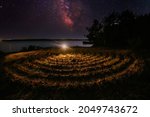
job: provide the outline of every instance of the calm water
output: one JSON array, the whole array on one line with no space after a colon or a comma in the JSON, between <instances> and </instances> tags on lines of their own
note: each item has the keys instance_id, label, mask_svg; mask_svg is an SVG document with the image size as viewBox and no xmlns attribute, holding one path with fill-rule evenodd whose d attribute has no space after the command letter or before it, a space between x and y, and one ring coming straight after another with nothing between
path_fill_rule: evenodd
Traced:
<instances>
[{"instance_id":1,"label":"calm water","mask_svg":"<svg viewBox=\"0 0 150 117\"><path fill-rule=\"evenodd\" d=\"M30 45L44 47L59 47L63 44L65 44L69 46L70 47L76 47L74 46L83 47L91 47L92 45L90 44L86 45L88 44L84 45L83 42L84 41L9 41L5 42L0 42L0 50L6 52L15 52L19 51L24 47L29 47Z\"/></svg>"}]
</instances>

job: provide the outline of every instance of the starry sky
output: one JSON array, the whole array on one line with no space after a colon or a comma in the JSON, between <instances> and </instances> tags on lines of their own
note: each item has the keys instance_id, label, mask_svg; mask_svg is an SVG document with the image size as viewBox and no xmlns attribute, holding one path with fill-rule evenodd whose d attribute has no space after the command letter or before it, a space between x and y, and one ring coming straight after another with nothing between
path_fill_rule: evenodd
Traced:
<instances>
[{"instance_id":1,"label":"starry sky","mask_svg":"<svg viewBox=\"0 0 150 117\"><path fill-rule=\"evenodd\" d=\"M93 19L97 18L97 19L101 20L104 16L106 16L112 12L112 11L116 11L120 12L127 9L131 10L137 14L141 14L150 13L150 0L0 0L0 39L17 38L83 38L86 33L86 27L92 24Z\"/></svg>"}]
</instances>

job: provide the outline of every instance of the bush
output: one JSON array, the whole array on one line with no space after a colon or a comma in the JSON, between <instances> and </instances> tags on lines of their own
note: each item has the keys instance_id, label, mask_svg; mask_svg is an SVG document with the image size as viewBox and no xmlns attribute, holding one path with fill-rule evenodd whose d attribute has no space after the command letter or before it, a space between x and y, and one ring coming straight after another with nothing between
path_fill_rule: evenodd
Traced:
<instances>
[{"instance_id":1,"label":"bush","mask_svg":"<svg viewBox=\"0 0 150 117\"><path fill-rule=\"evenodd\" d=\"M43 48L39 46L35 46L31 45L28 47L23 47L21 51L29 51L36 50L43 49Z\"/></svg>"}]
</instances>

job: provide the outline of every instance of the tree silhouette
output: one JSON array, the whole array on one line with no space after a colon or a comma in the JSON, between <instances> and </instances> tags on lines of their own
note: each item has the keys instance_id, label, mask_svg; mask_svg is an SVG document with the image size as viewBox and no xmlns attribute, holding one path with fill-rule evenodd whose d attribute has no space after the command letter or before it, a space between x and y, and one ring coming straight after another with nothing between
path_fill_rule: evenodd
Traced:
<instances>
[{"instance_id":1,"label":"tree silhouette","mask_svg":"<svg viewBox=\"0 0 150 117\"><path fill-rule=\"evenodd\" d=\"M103 38L102 37L102 30L103 26L102 25L99 21L95 19L93 22L92 26L91 27L87 27L87 29L89 33L89 34L85 36L89 39L90 43L91 42L96 46L101 44Z\"/></svg>"},{"instance_id":2,"label":"tree silhouette","mask_svg":"<svg viewBox=\"0 0 150 117\"><path fill-rule=\"evenodd\" d=\"M115 40L118 40L118 36L119 26L119 14L118 13L113 11L112 14L110 14L107 18L106 16L103 22L104 22L103 25L104 23L103 31L104 39L106 43L106 47L107 46L111 47L116 45L118 41Z\"/></svg>"},{"instance_id":3,"label":"tree silhouette","mask_svg":"<svg viewBox=\"0 0 150 117\"><path fill-rule=\"evenodd\" d=\"M104 46L116 48L144 48L148 49L150 48L149 46L148 39L150 39L150 14L143 15L139 16L136 15L132 12L128 10L126 10L121 13L113 12L107 17L105 17L103 21L99 22L98 20L94 20L92 26L87 28L88 32L89 33L85 36L89 39L89 41L94 43L94 46Z\"/></svg>"}]
</instances>

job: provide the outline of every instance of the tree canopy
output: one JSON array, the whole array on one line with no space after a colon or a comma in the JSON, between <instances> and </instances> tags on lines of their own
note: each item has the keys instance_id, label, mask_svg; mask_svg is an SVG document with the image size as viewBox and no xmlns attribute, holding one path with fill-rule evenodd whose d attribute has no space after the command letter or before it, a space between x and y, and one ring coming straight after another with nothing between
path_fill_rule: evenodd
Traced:
<instances>
[{"instance_id":1,"label":"tree canopy","mask_svg":"<svg viewBox=\"0 0 150 117\"><path fill-rule=\"evenodd\" d=\"M109 16L105 17L103 21L98 21L96 18L93 22L92 26L88 27L87 29L88 33L86 36L89 40L91 42L95 45L93 46L101 46L117 48L138 48L149 49L149 42L148 44L150 37L150 14L140 15L136 15L132 12L128 10L127 10L120 13L116 12L112 12Z\"/></svg>"}]
</instances>

